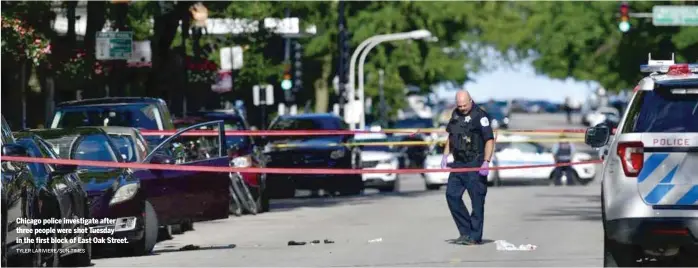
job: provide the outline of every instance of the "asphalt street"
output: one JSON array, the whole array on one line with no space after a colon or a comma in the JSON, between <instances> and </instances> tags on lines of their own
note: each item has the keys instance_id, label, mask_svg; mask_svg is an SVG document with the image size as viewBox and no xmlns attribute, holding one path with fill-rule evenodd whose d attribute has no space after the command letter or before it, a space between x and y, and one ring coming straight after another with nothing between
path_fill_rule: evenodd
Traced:
<instances>
[{"instance_id":1,"label":"asphalt street","mask_svg":"<svg viewBox=\"0 0 698 268\"><path fill-rule=\"evenodd\" d=\"M272 201L271 212L253 216L235 217L223 220L196 223L193 230L158 244L153 254L149 256L93 259L94 266L114 266L127 267L152 266L366 266L601 266L603 245L600 209L599 184L597 180L585 186L556 187L545 185L520 185L489 188L487 196L484 234L485 244L474 246L453 245L444 240L458 237L457 231L446 204L444 190L425 191L423 179L418 175L400 176L399 192L382 194L369 190L362 196L342 197L301 198ZM563 115L550 116L514 115L515 129L541 125L537 120L545 121L549 128L557 122L557 128L578 126L566 126ZM538 247L532 251L498 251L495 244L496 240L505 240L514 244L532 244ZM286 245L290 240L307 242L307 245L293 246ZM469 199L466 193L465 200L469 208ZM322 243L326 238L334 243ZM320 244L310 244L314 240L319 240Z\"/></svg>"}]
</instances>

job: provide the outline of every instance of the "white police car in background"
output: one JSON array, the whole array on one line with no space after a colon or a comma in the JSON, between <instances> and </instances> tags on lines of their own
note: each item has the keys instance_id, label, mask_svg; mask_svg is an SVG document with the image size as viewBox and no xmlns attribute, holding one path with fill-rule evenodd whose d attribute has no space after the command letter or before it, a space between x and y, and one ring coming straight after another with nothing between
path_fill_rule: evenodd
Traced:
<instances>
[{"instance_id":1,"label":"white police car in background","mask_svg":"<svg viewBox=\"0 0 698 268\"><path fill-rule=\"evenodd\" d=\"M395 170L399 169L399 164L398 155L391 146L385 145L358 145L361 149L360 156L362 169L388 169ZM382 192L392 192L397 189L399 182L399 177L397 173L366 173L362 175L365 188L375 188ZM389 141L387 135L382 133L361 133L354 136L354 141L361 144L374 143L384 143Z\"/></svg>"},{"instance_id":2,"label":"white police car in background","mask_svg":"<svg viewBox=\"0 0 698 268\"><path fill-rule=\"evenodd\" d=\"M652 262L651 267L666 264L685 266L698 266L698 177L698 65L674 64L673 59L669 61L653 61L650 56L649 64L641 66L643 71L653 73L642 79L637 86L630 103L610 143L611 129L605 126L597 126L588 129L585 136L586 143L597 148L608 145L608 152L604 160L602 188L602 213L604 232L604 266L639 266L643 261Z\"/></svg>"},{"instance_id":3,"label":"white police car in background","mask_svg":"<svg viewBox=\"0 0 698 268\"><path fill-rule=\"evenodd\" d=\"M512 135L498 134L495 146L495 154L489 167L499 167L529 165L551 165L555 163L554 157L552 152L540 143L532 141L530 137L521 135ZM500 186L503 181L514 182L530 182L540 180L550 180L555 167L543 167L519 169L513 169L491 170L488 176L488 184L494 186ZM425 185L427 189L434 190L438 189L448 181L449 172L431 172L422 174L425 180ZM593 180L596 173L596 168L594 164L580 164L571 166L577 175L578 182L585 184ZM440 169L441 160L443 156L443 143L438 146L435 146L427 157L424 166L428 169ZM592 160L591 155L581 152L576 152L573 156L572 162L588 161ZM453 160L453 156L449 154L448 161L450 164ZM442 142L446 142L444 137Z\"/></svg>"}]
</instances>

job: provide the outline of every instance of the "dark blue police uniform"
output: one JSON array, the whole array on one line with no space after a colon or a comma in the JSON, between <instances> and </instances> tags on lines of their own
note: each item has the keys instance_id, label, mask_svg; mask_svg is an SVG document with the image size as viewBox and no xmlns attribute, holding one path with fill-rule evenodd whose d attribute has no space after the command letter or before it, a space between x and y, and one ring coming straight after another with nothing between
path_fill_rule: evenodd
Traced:
<instances>
[{"instance_id":1,"label":"dark blue police uniform","mask_svg":"<svg viewBox=\"0 0 698 268\"><path fill-rule=\"evenodd\" d=\"M450 172L447 184L446 197L449 209L456 224L461 237L466 237L475 242L481 242L483 234L485 196L487 192L487 177L481 175L476 171L471 172ZM478 106L473 104L471 111L467 114L463 114L455 109L446 129L449 134L450 151L453 155L455 161L448 166L452 168L481 167L485 159L485 144L488 140L493 139L493 132L488 114ZM463 194L467 190L472 202L472 214L469 213L463 201Z\"/></svg>"}]
</instances>

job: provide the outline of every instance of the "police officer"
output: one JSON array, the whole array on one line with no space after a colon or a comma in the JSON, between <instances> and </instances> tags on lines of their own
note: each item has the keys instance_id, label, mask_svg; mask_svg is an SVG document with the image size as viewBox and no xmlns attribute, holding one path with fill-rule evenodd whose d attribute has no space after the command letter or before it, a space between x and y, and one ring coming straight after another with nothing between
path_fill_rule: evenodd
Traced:
<instances>
[{"instance_id":1,"label":"police officer","mask_svg":"<svg viewBox=\"0 0 698 268\"><path fill-rule=\"evenodd\" d=\"M571 163L575 149L572 143L565 141L558 143L553 145L552 152L556 163ZM574 185L576 178L576 174L570 165L566 165L564 166L560 166L555 168L553 172L553 176L552 180L555 185L561 185L563 181L561 181L563 174L566 175L568 185Z\"/></svg>"},{"instance_id":2,"label":"police officer","mask_svg":"<svg viewBox=\"0 0 698 268\"><path fill-rule=\"evenodd\" d=\"M457 107L454 111L446 129L449 135L442 160L441 167L446 169L449 152L453 153L454 162L449 167L456 168L476 167L488 168L494 149L493 131L490 125L488 114L481 108L474 104L468 92L463 90L456 93L456 101ZM487 181L488 169L470 172L451 172L447 181L446 197L449 209L461 236L451 241L456 244L471 245L481 243L483 234L484 208L485 198L487 191ZM469 213L463 201L463 194L467 190L472 202L472 214Z\"/></svg>"}]
</instances>

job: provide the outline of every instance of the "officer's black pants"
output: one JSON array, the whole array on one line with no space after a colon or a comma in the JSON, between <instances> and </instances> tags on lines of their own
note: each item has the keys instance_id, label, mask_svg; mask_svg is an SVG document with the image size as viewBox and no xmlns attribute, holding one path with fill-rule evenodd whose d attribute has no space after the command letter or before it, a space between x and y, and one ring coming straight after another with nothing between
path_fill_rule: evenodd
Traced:
<instances>
[{"instance_id":1,"label":"officer's black pants","mask_svg":"<svg viewBox=\"0 0 698 268\"><path fill-rule=\"evenodd\" d=\"M562 185L562 178L564 174L567 178L566 182L567 184L568 185L575 185L577 181L577 178L576 173L572 167L570 166L559 166L561 167L556 167L553 171L553 176L552 180L555 185Z\"/></svg>"},{"instance_id":2,"label":"officer's black pants","mask_svg":"<svg viewBox=\"0 0 698 268\"><path fill-rule=\"evenodd\" d=\"M487 180L486 176L482 176L476 171L472 172L460 172L462 173L451 172L448 179L446 193L446 197L449 209L461 236L468 236L473 240L478 242L482 240L483 233L484 213L485 198L487 191ZM470 214L463 201L463 193L467 190L472 202L472 214ZM459 165L455 164L451 166L455 168L466 167L478 167L481 165Z\"/></svg>"}]
</instances>

